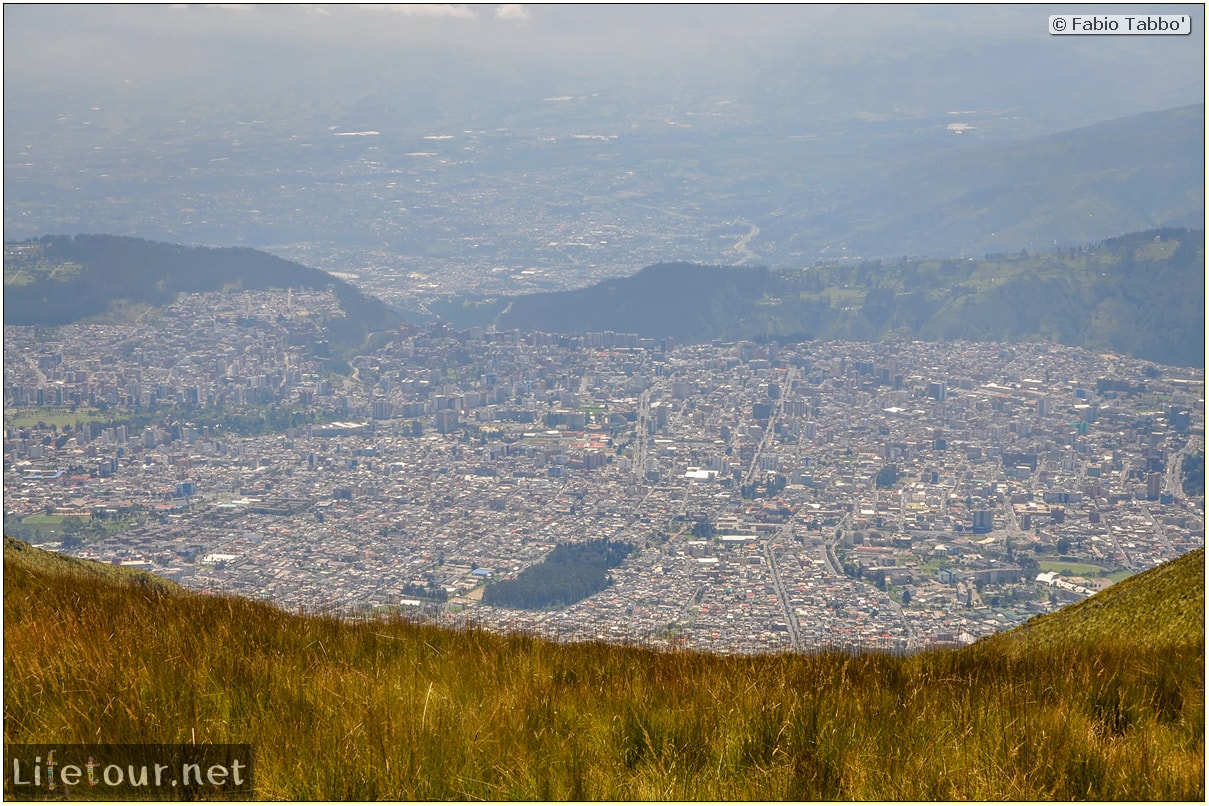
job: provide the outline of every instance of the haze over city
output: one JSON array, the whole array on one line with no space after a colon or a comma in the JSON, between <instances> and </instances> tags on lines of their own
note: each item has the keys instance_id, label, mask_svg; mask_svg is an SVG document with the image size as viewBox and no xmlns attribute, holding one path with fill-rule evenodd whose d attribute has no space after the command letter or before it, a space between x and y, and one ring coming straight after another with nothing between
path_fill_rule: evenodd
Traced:
<instances>
[{"instance_id":1,"label":"haze over city","mask_svg":"<svg viewBox=\"0 0 1209 806\"><path fill-rule=\"evenodd\" d=\"M250 246L356 278L389 301L413 307L449 291L507 292L573 287L673 260L795 268L823 259L964 255L1081 245L1152 226L1196 226L1204 202L1182 195L1204 157L1182 143L1156 142L1153 153L1099 134L1095 145L1043 140L1082 127L1203 102L1204 42L1194 36L1051 37L1046 6L625 6L275 5L99 6L10 5L5 12L5 230L8 240L51 233L97 232L209 246ZM1189 203L1154 205L1150 186L1175 184L1167 193ZM1130 174L1113 187L1099 185L1110 168ZM1202 8L1160 8L1189 13L1198 32ZM903 222L909 208L926 217Z\"/></svg>"}]
</instances>

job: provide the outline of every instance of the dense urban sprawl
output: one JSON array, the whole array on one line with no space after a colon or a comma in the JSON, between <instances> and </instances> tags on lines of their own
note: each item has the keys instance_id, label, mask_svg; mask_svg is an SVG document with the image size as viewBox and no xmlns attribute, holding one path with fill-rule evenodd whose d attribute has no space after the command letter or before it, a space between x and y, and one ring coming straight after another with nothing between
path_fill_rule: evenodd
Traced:
<instances>
[{"instance_id":1,"label":"dense urban sprawl","mask_svg":"<svg viewBox=\"0 0 1209 806\"><path fill-rule=\"evenodd\" d=\"M288 608L350 612L397 609L414 617L571 639L598 638L740 652L860 645L900 649L966 643L1062 605L1204 544L1203 459L1197 488L1186 467L1204 452L1204 370L1166 366L1049 343L750 342L685 345L620 333L550 334L408 325L382 339L385 346L347 362L324 353L321 323L342 313L331 290L186 294L172 307L131 324L5 329L4 523L60 525L53 547L81 556L150 570L193 588L268 599ZM567 607L535 612L487 606L481 600L486 586L538 563L559 543L601 538L635 545L605 590Z\"/></svg>"}]
</instances>

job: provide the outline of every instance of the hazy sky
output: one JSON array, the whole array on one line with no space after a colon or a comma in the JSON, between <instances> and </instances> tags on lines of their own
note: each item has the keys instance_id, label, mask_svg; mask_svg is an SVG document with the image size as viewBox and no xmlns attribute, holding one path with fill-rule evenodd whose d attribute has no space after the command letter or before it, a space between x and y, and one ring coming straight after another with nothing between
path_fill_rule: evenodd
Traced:
<instances>
[{"instance_id":1,"label":"hazy sky","mask_svg":"<svg viewBox=\"0 0 1209 806\"><path fill-rule=\"evenodd\" d=\"M5 226L33 232L55 228L181 235L170 214L173 209L256 210L273 225L311 231L273 184L278 171L310 181L327 171L330 179L414 168L410 154L431 151L423 137L470 132L506 132L529 152L499 139L488 145L445 142L442 160L465 167L472 185L498 173L504 186L530 186L526 169L578 171L579 183L600 179L590 161L559 164L535 145L585 135L618 145L599 157L641 167L692 154L703 174L728 177L721 195L759 199L771 178L814 189L820 199L874 187L889 170L913 164L929 149L963 148L1041 136L1137 114L1204 102L1204 6L668 4L661 5L381 4L5 4L4 21ZM1050 36L1050 13L1186 13L1194 19L1191 36ZM376 156L321 134L380 131ZM696 199L671 167L659 191L686 204ZM202 236L218 242L245 242L243 233L215 225ZM776 150L776 144L812 145L809 158ZM554 179L536 198L561 192ZM339 236L349 225L326 224ZM335 207L317 204L321 219Z\"/></svg>"},{"instance_id":2,"label":"hazy sky","mask_svg":"<svg viewBox=\"0 0 1209 806\"><path fill-rule=\"evenodd\" d=\"M238 4L105 5L6 4L4 10L6 84L38 77L76 78L83 81L138 80L153 71L165 75L207 68L208 61L236 48L282 44L335 49L362 46L368 42L425 43L567 58L608 54L660 58L745 44L798 41L812 48L807 58L846 53L857 59L871 45L888 44L909 50L943 40L1008 41L1024 38L1047 41L1045 26L1048 13L1098 9L1116 12L1150 9L1191 14L1203 22L1202 6L999 6L985 5L907 6L701 5L584 5L341 4L254 5ZM1095 37L1057 47L1103 47L1144 52L1163 46L1158 38ZM1198 26L1193 35L1203 46L1204 33Z\"/></svg>"}]
</instances>

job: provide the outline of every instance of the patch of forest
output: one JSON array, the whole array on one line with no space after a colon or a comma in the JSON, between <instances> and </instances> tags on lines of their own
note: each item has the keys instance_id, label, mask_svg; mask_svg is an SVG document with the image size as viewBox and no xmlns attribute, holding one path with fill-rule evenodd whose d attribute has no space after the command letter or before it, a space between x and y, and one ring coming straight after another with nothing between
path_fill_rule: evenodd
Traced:
<instances>
[{"instance_id":1,"label":"patch of forest","mask_svg":"<svg viewBox=\"0 0 1209 806\"><path fill-rule=\"evenodd\" d=\"M486 588L482 600L484 604L521 609L536 610L569 606L608 587L613 582L608 570L618 566L635 547L629 543L597 539L583 542L558 544L543 561L522 571L515 578L495 580Z\"/></svg>"}]
</instances>

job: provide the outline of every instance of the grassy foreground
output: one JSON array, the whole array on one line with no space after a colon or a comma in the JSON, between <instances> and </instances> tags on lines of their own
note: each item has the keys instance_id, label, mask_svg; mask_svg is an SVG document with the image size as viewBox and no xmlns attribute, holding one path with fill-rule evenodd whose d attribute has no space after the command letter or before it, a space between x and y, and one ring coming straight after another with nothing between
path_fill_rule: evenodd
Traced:
<instances>
[{"instance_id":1,"label":"grassy foreground","mask_svg":"<svg viewBox=\"0 0 1209 806\"><path fill-rule=\"evenodd\" d=\"M449 631L403 623L352 623L291 615L245 599L194 595L136 582L119 582L6 542L4 568L4 734L5 742L252 743L256 750L256 792L265 799L642 800L1204 800L1204 551L1138 577L1107 607L1080 607L959 651L936 651L905 657L830 654L727 657L592 644L559 645L528 637ZM1145 584L1161 572L1167 576L1155 595L1178 604L1164 614L1165 632L1136 641L1137 609L1160 604Z\"/></svg>"}]
</instances>

